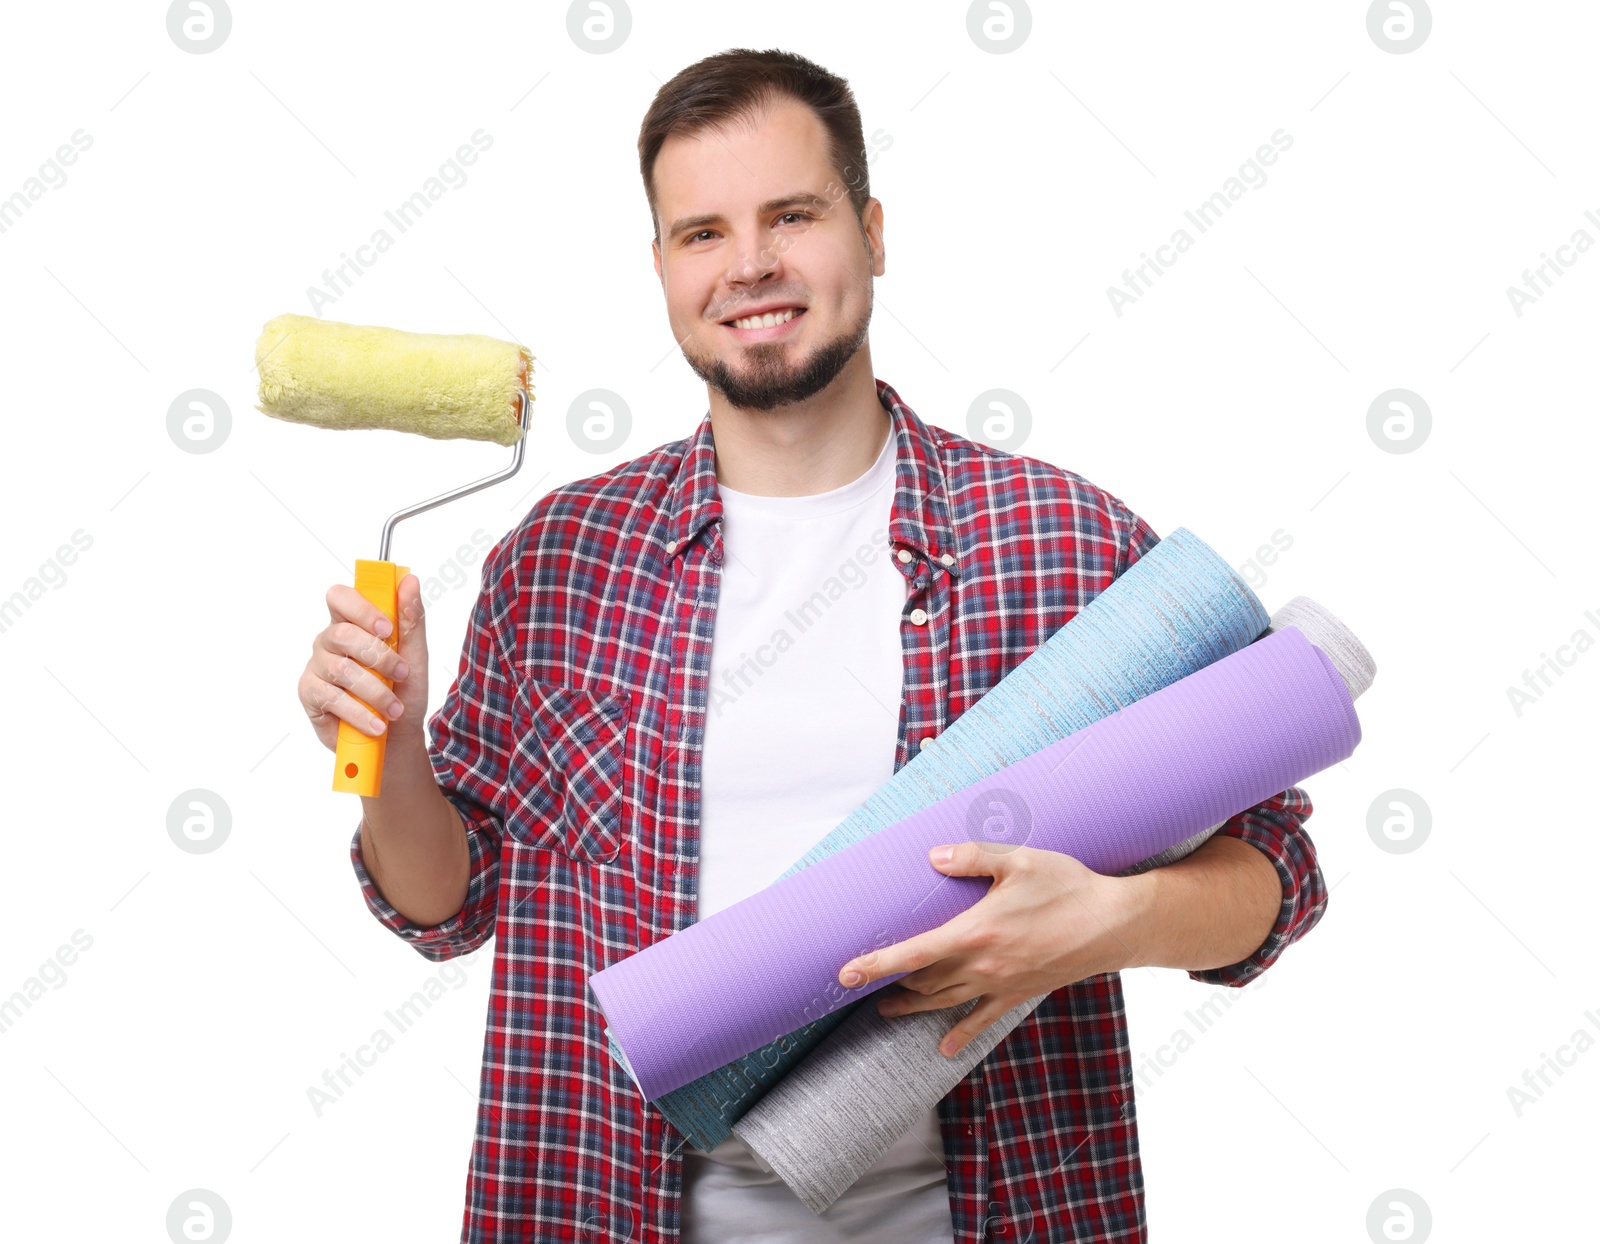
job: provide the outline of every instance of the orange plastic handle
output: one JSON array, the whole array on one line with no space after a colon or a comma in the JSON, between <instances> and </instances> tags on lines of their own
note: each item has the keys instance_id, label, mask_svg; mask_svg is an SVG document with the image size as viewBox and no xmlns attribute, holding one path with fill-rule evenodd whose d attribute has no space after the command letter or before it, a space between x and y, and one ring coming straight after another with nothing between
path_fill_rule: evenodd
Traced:
<instances>
[{"instance_id":1,"label":"orange plastic handle","mask_svg":"<svg viewBox=\"0 0 1600 1244\"><path fill-rule=\"evenodd\" d=\"M333 790L375 797L380 796L387 734L369 735L341 718L338 732ZM357 559L353 584L364 598L377 607L391 622L391 631L386 641L392 649L398 649L398 585L410 569L388 561ZM387 723L388 715L374 709L359 697L353 697ZM392 679L369 669L388 687L392 688Z\"/></svg>"}]
</instances>

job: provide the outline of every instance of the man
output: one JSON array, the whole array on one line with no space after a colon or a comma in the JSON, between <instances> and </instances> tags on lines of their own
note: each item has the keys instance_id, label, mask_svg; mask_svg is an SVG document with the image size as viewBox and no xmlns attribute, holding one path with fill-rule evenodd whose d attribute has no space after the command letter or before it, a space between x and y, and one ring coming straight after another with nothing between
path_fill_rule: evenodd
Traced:
<instances>
[{"instance_id":1,"label":"man","mask_svg":"<svg viewBox=\"0 0 1600 1244\"><path fill-rule=\"evenodd\" d=\"M1320 919L1327 894L1304 823L1312 805L1296 787L1234 818L1186 860L1130 877L1100 877L1065 855L1025 848L997 855L960 843L943 871L994 877L989 894L958 921L849 965L869 978L912 972L868 1004L902 1012L981 1000L941 1047L951 1053L1024 997L1050 996L824 1216L812 1215L735 1137L707 1156L690 1148L609 1056L588 976L768 884L1158 540L1117 498L1057 466L987 448L926 423L873 371L867 337L875 278L886 271L882 205L868 194L859 114L846 84L798 55L734 50L690 66L660 90L640 129L641 168L656 230L652 248L674 336L708 389L709 411L692 436L551 492L490 552L455 682L422 740L426 655L418 581L402 583L399 653L378 643L376 614L342 590L301 692L327 742L339 718L381 730L353 695L380 707L391 699L363 664L394 677L398 701L381 800L368 799L350 854L368 906L384 924L436 962L498 939L462 1240L918 1241L1146 1239L1131 1065L1118 970L1131 965L1185 967L1196 980L1235 986L1254 978Z\"/></svg>"}]
</instances>

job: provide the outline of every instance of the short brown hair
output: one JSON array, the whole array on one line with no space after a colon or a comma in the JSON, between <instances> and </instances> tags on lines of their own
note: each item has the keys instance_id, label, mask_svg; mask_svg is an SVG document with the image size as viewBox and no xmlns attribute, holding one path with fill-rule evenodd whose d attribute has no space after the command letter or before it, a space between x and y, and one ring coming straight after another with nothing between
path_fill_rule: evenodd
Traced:
<instances>
[{"instance_id":1,"label":"short brown hair","mask_svg":"<svg viewBox=\"0 0 1600 1244\"><path fill-rule=\"evenodd\" d=\"M777 49L759 50L735 48L703 59L682 70L657 92L642 122L638 142L641 172L652 217L655 241L661 240L653 170L661 148L670 135L690 136L734 120L752 122L777 99L789 97L811 108L828 133L831 160L849 194L859 227L870 192L860 113L848 83L803 56Z\"/></svg>"}]
</instances>

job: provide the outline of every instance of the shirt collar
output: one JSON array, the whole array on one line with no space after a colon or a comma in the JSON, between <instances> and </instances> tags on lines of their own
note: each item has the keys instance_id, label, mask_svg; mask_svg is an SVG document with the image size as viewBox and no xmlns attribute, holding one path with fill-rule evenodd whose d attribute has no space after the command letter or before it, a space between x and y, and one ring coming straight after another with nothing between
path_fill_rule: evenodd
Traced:
<instances>
[{"instance_id":1,"label":"shirt collar","mask_svg":"<svg viewBox=\"0 0 1600 1244\"><path fill-rule=\"evenodd\" d=\"M896 482L888 533L892 547L906 549L926 560L931 571L959 575L960 559L951 523L949 501L939 448L929 429L888 383L875 379L877 397L891 417L891 437L895 439ZM722 505L717 485L711 417L708 410L691 438L665 502L664 541L655 551L667 561L685 550L707 526L722 519ZM909 578L916 570L915 557L910 562L896 561Z\"/></svg>"}]
</instances>

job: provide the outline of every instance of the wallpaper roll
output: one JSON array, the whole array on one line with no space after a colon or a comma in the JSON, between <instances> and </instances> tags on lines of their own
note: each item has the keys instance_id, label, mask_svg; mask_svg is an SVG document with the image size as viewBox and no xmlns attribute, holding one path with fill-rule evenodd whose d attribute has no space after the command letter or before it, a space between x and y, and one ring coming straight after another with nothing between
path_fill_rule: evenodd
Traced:
<instances>
[{"instance_id":1,"label":"wallpaper roll","mask_svg":"<svg viewBox=\"0 0 1600 1244\"><path fill-rule=\"evenodd\" d=\"M977 1005L976 999L951 1007L884 1018L873 1005L857 1006L846 1020L732 1126L732 1131L816 1213L822 1214L885 1154L1044 1000L1044 994L1014 1006L950 1059L936 1048L947 1032ZM1303 596L1292 599L1272 615L1272 632L1293 625L1329 657L1354 701L1370 687L1375 677L1375 662L1356 636L1325 608ZM1124 875L1176 860L1202 844L1220 825L1209 828L1125 871Z\"/></svg>"},{"instance_id":2,"label":"wallpaper roll","mask_svg":"<svg viewBox=\"0 0 1600 1244\"><path fill-rule=\"evenodd\" d=\"M897 973L848 990L836 982L840 965L868 949L902 941L946 923L978 902L990 888L988 877L945 877L926 860L931 846L968 838L1064 852L1100 873L1115 873L1350 756L1361 735L1351 698L1329 658L1292 627L1242 649L600 972L588 981L647 1101L652 1100L906 975Z\"/></svg>"},{"instance_id":3,"label":"wallpaper roll","mask_svg":"<svg viewBox=\"0 0 1600 1244\"><path fill-rule=\"evenodd\" d=\"M1151 548L946 728L783 875L789 876L1254 641L1267 629L1270 619L1256 596L1227 562L1191 531L1179 527ZM731 1126L859 1006L859 1000L656 1100L655 1106L696 1146L708 1153L731 1134ZM628 1069L627 1059L608 1030L607 1043L618 1064Z\"/></svg>"}]
</instances>

